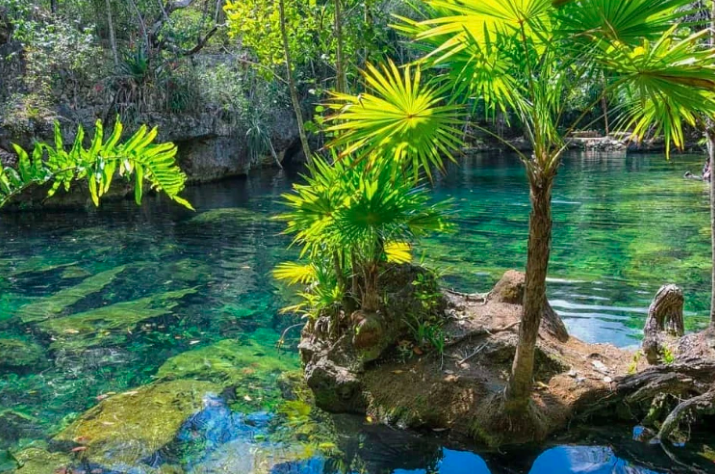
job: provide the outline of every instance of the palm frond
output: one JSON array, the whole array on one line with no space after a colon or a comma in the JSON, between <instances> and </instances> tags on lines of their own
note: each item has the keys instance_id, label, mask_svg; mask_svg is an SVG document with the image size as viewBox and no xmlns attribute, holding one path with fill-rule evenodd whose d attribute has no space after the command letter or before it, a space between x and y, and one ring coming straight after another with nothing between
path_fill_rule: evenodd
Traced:
<instances>
[{"instance_id":1,"label":"palm frond","mask_svg":"<svg viewBox=\"0 0 715 474\"><path fill-rule=\"evenodd\" d=\"M68 191L73 183L80 180L87 180L90 195L95 205L99 205L100 200L109 190L116 175L135 178L135 198L137 203L141 203L145 180L155 190L162 191L172 200L190 209L192 205L178 195L184 188L186 177L176 164L175 156L178 148L172 143L153 143L158 133L156 128L150 131L144 125L125 142L121 143L122 123L117 119L113 132L108 139L104 141L104 129L101 121L96 122L94 135L88 148L84 147L84 129L80 126L77 131L74 143L68 152L65 148L59 125L55 123L54 146L46 143L36 143L31 154L18 145L13 145L18 157L17 170L0 165L0 208L30 186L51 184L47 197L53 196L60 187Z\"/></svg>"},{"instance_id":2,"label":"palm frond","mask_svg":"<svg viewBox=\"0 0 715 474\"><path fill-rule=\"evenodd\" d=\"M452 159L452 155L462 145L459 115L461 107L447 103L445 89L423 82L420 67L405 66L401 72L393 62L379 68L369 65L363 75L366 85L370 91L356 96L335 93L328 106L336 112L328 119L331 124L327 131L338 134L329 147L341 149L341 156L354 155L360 158L371 156L386 157L399 167L411 166L416 171L422 167L429 175L431 167L443 168L443 156Z\"/></svg>"}]
</instances>

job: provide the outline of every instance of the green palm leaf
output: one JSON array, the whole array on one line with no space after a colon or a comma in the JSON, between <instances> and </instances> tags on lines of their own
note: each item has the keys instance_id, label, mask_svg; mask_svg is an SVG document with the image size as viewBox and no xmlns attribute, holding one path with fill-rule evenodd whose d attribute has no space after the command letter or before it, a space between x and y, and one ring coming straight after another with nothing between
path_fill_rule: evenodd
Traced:
<instances>
[{"instance_id":1,"label":"green palm leaf","mask_svg":"<svg viewBox=\"0 0 715 474\"><path fill-rule=\"evenodd\" d=\"M420 67L404 67L402 72L391 61L387 66L377 67L369 65L363 76L369 92L355 96L334 93L332 102L327 105L337 113L330 117L328 131L338 134L329 146L342 149L342 156L354 154L360 158L368 156L384 156L400 167L412 166L415 172L422 167L429 175L431 166L443 167L443 155L452 159L452 154L462 145L459 115L460 107L445 103L444 89L423 82Z\"/></svg>"},{"instance_id":2,"label":"green palm leaf","mask_svg":"<svg viewBox=\"0 0 715 474\"><path fill-rule=\"evenodd\" d=\"M113 132L105 142L102 121L97 121L94 135L88 148L84 147L84 129L80 126L70 151L65 150L59 125L55 124L54 147L44 143L36 143L31 157L21 146L13 145L18 156L18 170L0 166L0 208L30 186L52 183L47 196L52 197L61 186L68 191L74 181L86 180L93 203L99 206L100 198L108 192L116 174L135 179L135 199L139 205L142 199L144 182L148 181L152 188L163 192L172 200L190 209L192 205L178 195L184 189L186 177L176 164L177 147L171 143L154 144L158 132L156 128L148 132L145 125L123 144L119 142L123 126L117 119Z\"/></svg>"}]
</instances>

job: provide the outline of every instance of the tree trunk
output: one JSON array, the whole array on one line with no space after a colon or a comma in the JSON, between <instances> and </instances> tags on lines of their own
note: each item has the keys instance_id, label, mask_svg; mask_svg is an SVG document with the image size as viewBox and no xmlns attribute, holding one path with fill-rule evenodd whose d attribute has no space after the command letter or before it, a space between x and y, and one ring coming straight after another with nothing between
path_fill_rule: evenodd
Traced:
<instances>
[{"instance_id":1,"label":"tree trunk","mask_svg":"<svg viewBox=\"0 0 715 474\"><path fill-rule=\"evenodd\" d=\"M341 0L335 0L334 28L336 37L336 90L340 93L348 93L347 78L347 73L344 60L343 53L342 19Z\"/></svg>"},{"instance_id":2,"label":"tree trunk","mask_svg":"<svg viewBox=\"0 0 715 474\"><path fill-rule=\"evenodd\" d=\"M660 363L665 350L667 337L682 337L684 333L683 311L684 299L682 290L675 285L666 285L660 288L649 308L648 316L644 329L644 338L642 344L642 349L649 364L654 365Z\"/></svg>"},{"instance_id":3,"label":"tree trunk","mask_svg":"<svg viewBox=\"0 0 715 474\"><path fill-rule=\"evenodd\" d=\"M119 60L115 35L111 9L111 0L105 0L105 4L108 24L110 44L112 50L114 63L116 68L119 64Z\"/></svg>"},{"instance_id":4,"label":"tree trunk","mask_svg":"<svg viewBox=\"0 0 715 474\"><path fill-rule=\"evenodd\" d=\"M283 44L287 77L291 100L295 115L302 147L305 158L308 163L312 163L312 158L304 126L301 107L295 82L293 76L293 70L290 50L285 17L285 4L284 0L278 0L279 7L280 25L281 33Z\"/></svg>"},{"instance_id":5,"label":"tree trunk","mask_svg":"<svg viewBox=\"0 0 715 474\"><path fill-rule=\"evenodd\" d=\"M134 0L128 0L137 18L137 21L144 40L145 46L147 56L151 56L151 47L144 19L139 9Z\"/></svg>"},{"instance_id":6,"label":"tree trunk","mask_svg":"<svg viewBox=\"0 0 715 474\"><path fill-rule=\"evenodd\" d=\"M551 207L552 186L554 177L552 173L539 170L528 170L529 174L531 203L532 207L529 223L529 233L523 311L519 332L519 340L506 393L508 405L516 409L525 407L532 390L535 349L536 341L546 300L546 280L550 251L550 243L552 230Z\"/></svg>"},{"instance_id":7,"label":"tree trunk","mask_svg":"<svg viewBox=\"0 0 715 474\"><path fill-rule=\"evenodd\" d=\"M380 306L379 283L379 271L377 265L371 263L367 263L364 268L363 274L364 276L364 285L362 299L362 310L365 312L377 312Z\"/></svg>"},{"instance_id":8,"label":"tree trunk","mask_svg":"<svg viewBox=\"0 0 715 474\"><path fill-rule=\"evenodd\" d=\"M715 176L713 176L713 163L715 163L715 125L711 121L710 125L706 132L708 153L710 166L710 175L709 184L710 194L711 246L711 256L713 261L713 265L711 269L711 293L710 322L711 326L715 327Z\"/></svg>"},{"instance_id":9,"label":"tree trunk","mask_svg":"<svg viewBox=\"0 0 715 474\"><path fill-rule=\"evenodd\" d=\"M712 259L711 280L711 294L710 323L711 327L715 327L715 176L712 175L715 170L715 120L711 116L708 121L708 128L706 132L710 167L710 200L711 222L711 255ZM715 48L715 0L713 0L711 14L711 25L710 46Z\"/></svg>"},{"instance_id":10,"label":"tree trunk","mask_svg":"<svg viewBox=\"0 0 715 474\"><path fill-rule=\"evenodd\" d=\"M57 0L51 0L50 3L50 9L52 14L56 14L58 9Z\"/></svg>"}]
</instances>

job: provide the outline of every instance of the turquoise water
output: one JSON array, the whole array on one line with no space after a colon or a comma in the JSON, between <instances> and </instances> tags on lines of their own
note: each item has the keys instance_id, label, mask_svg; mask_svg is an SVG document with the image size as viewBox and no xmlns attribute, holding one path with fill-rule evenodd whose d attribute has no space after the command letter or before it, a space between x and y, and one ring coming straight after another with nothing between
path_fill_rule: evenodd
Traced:
<instances>
[{"instance_id":1,"label":"turquoise water","mask_svg":"<svg viewBox=\"0 0 715 474\"><path fill-rule=\"evenodd\" d=\"M258 174L247 179L188 189L186 195L199 212L192 213L152 197L139 209L131 202L106 203L101 210L4 215L0 216L0 433L0 449L11 453L0 460L0 471L16 466L13 456L28 464L17 472L29 472L33 460L53 472L71 465L87 472L174 472L369 473L566 472L666 472L671 460L661 452L630 440L628 426L606 435L586 434L551 447L522 451L517 456L477 451L441 440L368 425L365 420L323 415L301 400L283 401L281 375L300 368L295 352L297 330L288 333L284 348L275 347L281 332L298 321L278 313L288 295L269 275L275 263L294 256L280 225L269 218L281 210L278 200L298 175L290 171ZM676 157L669 163L661 156L571 155L564 162L554 194L554 239L549 282L549 298L573 334L590 342L608 342L623 346L636 345L650 300L661 284L675 282L685 290L688 329L696 329L707 321L710 278L708 202L704 184L682 179L683 172L701 168L701 156ZM435 184L436 197L454 199L458 232L429 240L418 250L419 258L442 273L445 284L461 291L487 291L505 270L524 266L529 199L521 166L511 155L469 156ZM703 462L713 452L702 443L694 443L682 454ZM100 404L102 410L93 423L78 420L85 411ZM211 391L228 404L215 407L205 393ZM201 415L193 428L188 425L192 413ZM266 412L259 421L241 416Z\"/></svg>"}]
</instances>

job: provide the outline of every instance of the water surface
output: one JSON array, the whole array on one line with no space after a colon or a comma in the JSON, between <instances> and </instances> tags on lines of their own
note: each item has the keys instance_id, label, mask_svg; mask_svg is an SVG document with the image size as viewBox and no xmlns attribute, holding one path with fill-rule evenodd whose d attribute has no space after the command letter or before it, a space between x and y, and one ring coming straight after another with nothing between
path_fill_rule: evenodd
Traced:
<instances>
[{"instance_id":1,"label":"water surface","mask_svg":"<svg viewBox=\"0 0 715 474\"><path fill-rule=\"evenodd\" d=\"M0 228L0 340L18 341L32 349L28 361L0 367L0 449L15 453L29 447L66 453L71 447L52 440L86 410L114 394L169 380L211 379L217 373L240 382L228 398L231 412L242 414L266 413L266 426L253 424L245 436L213 438L204 432L201 443L176 438L163 450L120 472L154 472L171 463L186 472L250 472L246 459L256 460L255 452L269 452L271 473L433 473L450 474L492 472L571 473L584 472L667 472L670 460L662 451L629 441L629 427L619 428L607 436L579 436L579 445L568 443L521 452L518 456L484 452L424 435L406 434L369 425L361 419L328 418L312 409L284 403L279 387L281 373L298 369L294 332L289 332L283 350L275 348L281 332L297 320L278 313L288 295L271 279L270 270L277 262L296 256L271 216L282 210L278 198L298 176L289 170L188 189L186 195L199 212L193 214L161 199L151 198L139 209L132 202L107 203L99 210L1 215ZM702 157L624 156L582 154L569 156L560 170L554 192L554 240L549 277L549 298L574 335L591 342L608 342L621 346L637 344L650 300L662 283L677 283L686 291L686 326L693 331L707 322L710 276L708 200L704 184L682 179L683 172L700 168ZM528 192L522 168L511 154L468 157L435 184L435 197L454 199L457 233L428 239L415 257L438 269L447 285L462 291L487 291L505 270L524 265L528 216ZM695 442L681 455L712 464L710 447ZM215 355L230 346L232 365ZM0 471L12 465L0 459ZM212 375L201 373L202 363Z\"/></svg>"}]
</instances>

